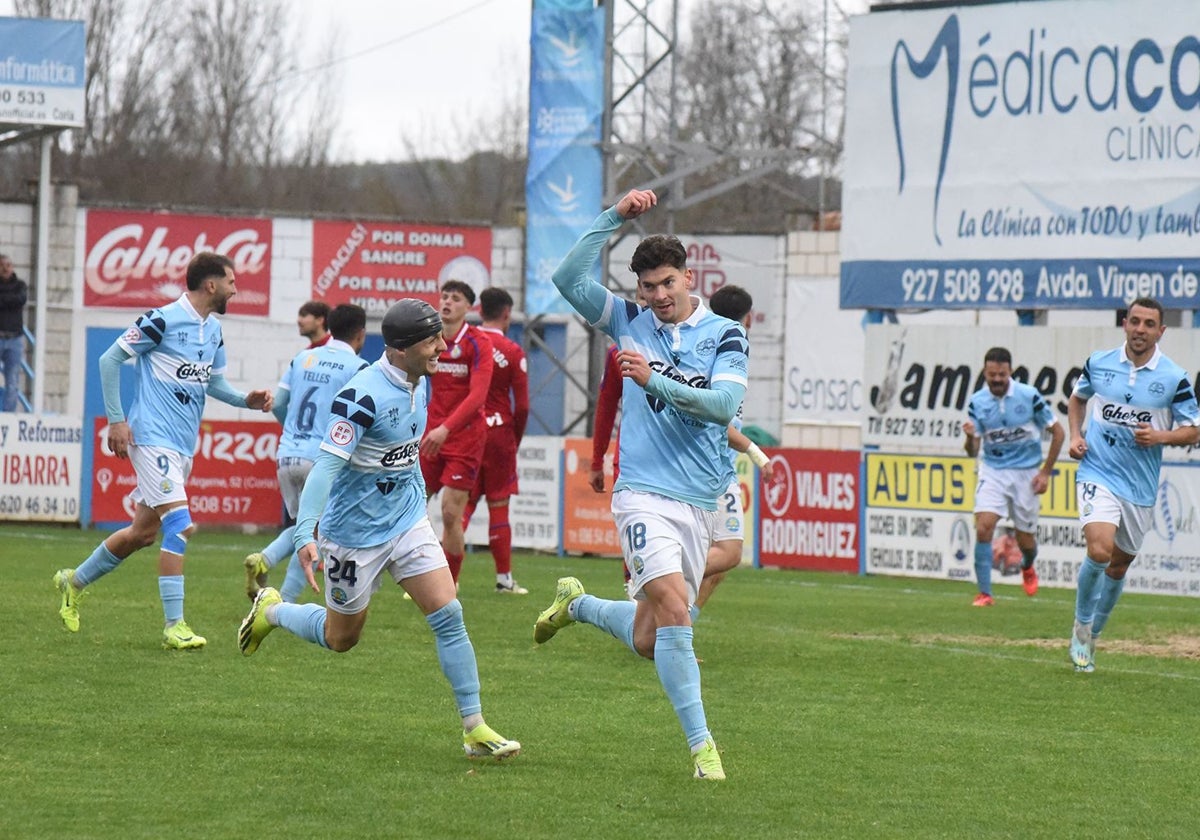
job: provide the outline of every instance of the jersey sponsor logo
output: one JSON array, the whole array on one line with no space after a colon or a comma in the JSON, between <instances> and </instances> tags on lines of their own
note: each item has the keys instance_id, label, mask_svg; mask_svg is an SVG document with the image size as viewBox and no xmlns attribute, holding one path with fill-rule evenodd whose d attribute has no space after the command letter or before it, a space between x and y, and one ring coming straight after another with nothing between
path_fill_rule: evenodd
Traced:
<instances>
[{"instance_id":1,"label":"jersey sponsor logo","mask_svg":"<svg viewBox=\"0 0 1200 840\"><path fill-rule=\"evenodd\" d=\"M508 365L508 359L498 348L493 348L493 357L495 365L502 368L506 368Z\"/></svg>"},{"instance_id":2,"label":"jersey sponsor logo","mask_svg":"<svg viewBox=\"0 0 1200 840\"><path fill-rule=\"evenodd\" d=\"M1135 426L1141 423L1150 423L1152 418L1152 411L1131 407L1125 407L1111 403L1104 406L1101 412L1102 418L1111 423L1128 426Z\"/></svg>"},{"instance_id":3,"label":"jersey sponsor logo","mask_svg":"<svg viewBox=\"0 0 1200 840\"><path fill-rule=\"evenodd\" d=\"M438 371L446 373L456 377L464 377L469 376L470 370L469 366L465 363L452 363L443 361L439 361L438 367Z\"/></svg>"},{"instance_id":4,"label":"jersey sponsor logo","mask_svg":"<svg viewBox=\"0 0 1200 840\"><path fill-rule=\"evenodd\" d=\"M182 381L193 381L203 384L208 382L211 374L211 364L203 365L189 362L185 362L178 367L176 371L176 378Z\"/></svg>"},{"instance_id":5,"label":"jersey sponsor logo","mask_svg":"<svg viewBox=\"0 0 1200 840\"><path fill-rule=\"evenodd\" d=\"M353 441L355 436L353 425L346 421L338 421L332 427L329 432L329 436L332 442L339 446L343 446L347 445Z\"/></svg>"},{"instance_id":6,"label":"jersey sponsor logo","mask_svg":"<svg viewBox=\"0 0 1200 840\"><path fill-rule=\"evenodd\" d=\"M989 444L1002 444L1011 443L1023 440L1028 437L1028 433L1025 427L1007 427L986 431L986 437Z\"/></svg>"},{"instance_id":7,"label":"jersey sponsor logo","mask_svg":"<svg viewBox=\"0 0 1200 840\"><path fill-rule=\"evenodd\" d=\"M407 468L417 461L419 454L419 440L413 440L405 443L387 452L381 459L381 466L388 468Z\"/></svg>"},{"instance_id":8,"label":"jersey sponsor logo","mask_svg":"<svg viewBox=\"0 0 1200 840\"><path fill-rule=\"evenodd\" d=\"M671 365L659 360L649 361L649 367L653 370L668 378L693 388L706 389L710 387L709 378L705 375L701 374L688 378ZM651 409L656 413L661 413L666 406L665 402L647 393L646 398Z\"/></svg>"}]
</instances>

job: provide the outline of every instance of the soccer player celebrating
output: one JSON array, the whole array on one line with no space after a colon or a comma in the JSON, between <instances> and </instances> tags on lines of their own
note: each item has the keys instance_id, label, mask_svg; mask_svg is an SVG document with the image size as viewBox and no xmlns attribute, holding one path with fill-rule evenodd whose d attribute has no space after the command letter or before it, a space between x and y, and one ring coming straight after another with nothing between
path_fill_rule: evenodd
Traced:
<instances>
[{"instance_id":1,"label":"soccer player celebrating","mask_svg":"<svg viewBox=\"0 0 1200 840\"><path fill-rule=\"evenodd\" d=\"M480 329L465 322L466 315L475 300L474 290L464 282L450 279L443 286L441 292L441 317L445 347L433 377L433 396L429 408L429 429L420 445L420 465L429 496L442 490L441 505L443 528L442 544L453 579L457 583L465 551L463 517L470 492L475 486L486 443L486 426L483 411L494 367L491 343Z\"/></svg>"},{"instance_id":2,"label":"soccer player celebrating","mask_svg":"<svg viewBox=\"0 0 1200 840\"><path fill-rule=\"evenodd\" d=\"M261 588L239 630L238 645L244 656L253 654L276 625L313 644L342 653L355 646L367 621L369 603L386 573L401 586L421 610L433 632L440 666L454 693L463 728L463 748L469 757L505 758L519 754L520 743L503 738L483 721L477 663L445 557L427 517L425 489L418 463L418 448L425 429L430 393L429 380L445 347L439 313L422 300L404 299L391 306L382 320L385 357L354 376L336 398L317 459L302 492L294 543L309 584L316 588L313 572L319 553L324 559L325 605L283 603L279 593L271 587ZM320 520L319 540L313 536Z\"/></svg>"},{"instance_id":3,"label":"soccer player celebrating","mask_svg":"<svg viewBox=\"0 0 1200 840\"><path fill-rule=\"evenodd\" d=\"M713 781L725 778L722 762L709 730L702 700L689 611L698 591L718 515L716 499L726 488L727 428L744 396L748 376L747 343L743 327L710 312L692 292L693 278L682 243L674 236L649 236L638 245L630 262L647 309L621 299L591 278L592 267L609 235L624 223L650 210L658 200L652 191L633 190L595 220L553 275L554 283L579 314L617 340L624 386L620 476L614 487L612 507L635 602L602 600L586 594L574 577L559 579L555 600L535 621L534 642L545 643L563 628L579 620L605 630L640 655L653 660L662 685L683 727L696 777Z\"/></svg>"},{"instance_id":4,"label":"soccer player celebrating","mask_svg":"<svg viewBox=\"0 0 1200 840\"><path fill-rule=\"evenodd\" d=\"M1036 528L1040 510L1040 496L1047 490L1065 435L1052 410L1035 388L1012 379L1012 358L1007 348L993 347L985 353L983 371L985 386L971 396L968 406L968 419L963 425L965 452L973 458L982 452L975 495L974 517L976 533L974 561L979 592L973 602L976 607L992 606L991 577L993 562L992 543L996 526L1002 516L1009 516L1015 525L1017 542L1022 554L1021 566L1024 591L1031 597L1038 591L1038 579L1034 565L1037 553ZM1051 431L1051 441L1043 462L1041 440L1043 428Z\"/></svg>"},{"instance_id":5,"label":"soccer player celebrating","mask_svg":"<svg viewBox=\"0 0 1200 840\"><path fill-rule=\"evenodd\" d=\"M507 338L506 332L510 325L513 300L509 293L500 288L487 288L480 293L480 308L483 321L479 331L486 333L493 348L494 368L484 410L487 428L485 449L477 480L463 518L464 530L480 498L486 499L489 518L489 546L495 565L497 593L523 595L529 592L513 579L511 563L512 537L509 519L509 499L518 492L517 452L524 433L529 411L528 373L525 354L519 345Z\"/></svg>"},{"instance_id":6,"label":"soccer player celebrating","mask_svg":"<svg viewBox=\"0 0 1200 840\"><path fill-rule=\"evenodd\" d=\"M79 631L79 602L85 587L112 571L134 552L151 544L159 530L162 534L158 565L160 597L164 613L163 648L177 650L198 649L207 643L184 622L184 556L187 540L196 531L189 512L185 481L190 473L207 395L234 406L270 411L274 402L269 390L258 390L245 394L233 388L225 379L226 357L220 322L212 315L224 313L237 288L232 262L225 256L203 251L192 258L186 269L187 291L175 302L143 314L102 356L98 362L107 418L107 446L118 458L131 460L138 483L131 497L136 505L131 524L107 537L77 569L60 569L52 579L60 594L60 616L67 631ZM128 359L136 356L137 388L127 421L120 400L120 366Z\"/></svg>"},{"instance_id":7,"label":"soccer player celebrating","mask_svg":"<svg viewBox=\"0 0 1200 840\"><path fill-rule=\"evenodd\" d=\"M1076 480L1079 513L1088 554L1078 570L1074 625L1068 652L1077 672L1094 672L1095 641L1104 628L1124 586L1125 574L1140 549L1145 535L1152 526L1164 445L1188 446L1200 440L1200 412L1188 373L1156 347L1165 330L1162 305L1151 298L1138 298L1130 304L1124 322L1125 344L1115 349L1093 353L1086 362L1068 403L1071 457L1081 459ZM1082 428L1087 417L1086 438Z\"/></svg>"},{"instance_id":8,"label":"soccer player celebrating","mask_svg":"<svg viewBox=\"0 0 1200 840\"><path fill-rule=\"evenodd\" d=\"M368 366L358 354L365 343L366 314L362 307L352 304L341 304L331 310L327 317L331 339L300 352L293 358L276 389L273 412L283 427L276 453L278 482L288 515L294 521L298 512L300 495L306 478L319 451L334 398L354 374ZM303 590L305 577L293 549L294 525L285 529L262 551L249 554L244 559L247 595L252 599L266 582L269 570L286 558L290 558L285 579L279 591L286 602L295 602Z\"/></svg>"}]
</instances>

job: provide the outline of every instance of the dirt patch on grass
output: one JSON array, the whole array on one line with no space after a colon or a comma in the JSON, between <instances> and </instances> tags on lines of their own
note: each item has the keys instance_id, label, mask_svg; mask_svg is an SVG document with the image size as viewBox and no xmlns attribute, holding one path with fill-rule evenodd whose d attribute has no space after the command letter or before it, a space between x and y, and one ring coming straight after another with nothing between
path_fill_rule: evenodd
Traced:
<instances>
[{"instance_id":1,"label":"dirt patch on grass","mask_svg":"<svg viewBox=\"0 0 1200 840\"><path fill-rule=\"evenodd\" d=\"M1054 638L1010 639L991 636L935 634L897 635L834 634L834 638L867 640L874 639L922 645L952 645L986 647L1033 647L1057 650L1067 648L1067 638ZM1177 634L1153 640L1132 640L1116 638L1102 638L1097 645L1098 650L1104 652L1172 659L1200 660L1200 635Z\"/></svg>"}]
</instances>

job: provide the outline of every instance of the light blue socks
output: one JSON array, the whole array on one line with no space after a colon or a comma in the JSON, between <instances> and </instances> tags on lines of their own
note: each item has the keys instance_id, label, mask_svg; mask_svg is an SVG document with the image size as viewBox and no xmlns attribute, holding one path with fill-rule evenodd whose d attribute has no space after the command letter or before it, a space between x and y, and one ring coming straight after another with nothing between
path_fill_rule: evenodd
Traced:
<instances>
[{"instance_id":1,"label":"light blue socks","mask_svg":"<svg viewBox=\"0 0 1200 840\"><path fill-rule=\"evenodd\" d=\"M425 617L434 633L441 668L453 691L460 715L464 717L481 713L480 687L475 654L464 624L461 603L455 598L438 610Z\"/></svg>"},{"instance_id":2,"label":"light blue socks","mask_svg":"<svg viewBox=\"0 0 1200 840\"><path fill-rule=\"evenodd\" d=\"M285 602L294 603L298 601L301 594L307 585L306 579L301 564L297 555L293 553L288 563L285 579L280 588L281 597Z\"/></svg>"},{"instance_id":3,"label":"light blue socks","mask_svg":"<svg viewBox=\"0 0 1200 840\"><path fill-rule=\"evenodd\" d=\"M591 595L584 594L572 602L568 609L571 617L578 621L592 625L604 630L636 653L633 638L633 629L636 603L626 600L618 601L601 599Z\"/></svg>"},{"instance_id":4,"label":"light blue socks","mask_svg":"<svg viewBox=\"0 0 1200 840\"><path fill-rule=\"evenodd\" d=\"M1113 609L1123 590L1125 579L1116 580L1104 574L1101 584L1098 599L1095 604L1092 628L1092 635L1096 636L1102 631Z\"/></svg>"},{"instance_id":5,"label":"light blue socks","mask_svg":"<svg viewBox=\"0 0 1200 840\"><path fill-rule=\"evenodd\" d=\"M693 629L682 625L657 628L654 661L662 685L680 721L690 748L698 747L710 736L701 697L700 673L693 649Z\"/></svg>"},{"instance_id":6,"label":"light blue socks","mask_svg":"<svg viewBox=\"0 0 1200 840\"><path fill-rule=\"evenodd\" d=\"M306 604L296 604L282 603L268 608L268 619L274 624L300 638L328 649L325 639L326 610L324 606L312 603Z\"/></svg>"},{"instance_id":7,"label":"light blue socks","mask_svg":"<svg viewBox=\"0 0 1200 840\"><path fill-rule=\"evenodd\" d=\"M268 568L272 568L293 555L295 549L293 541L295 526L293 525L285 529L266 547L261 551L267 562Z\"/></svg>"},{"instance_id":8,"label":"light blue socks","mask_svg":"<svg viewBox=\"0 0 1200 840\"><path fill-rule=\"evenodd\" d=\"M992 547L990 543L976 542L974 550L974 563L979 591L984 594L991 596L991 577L993 557Z\"/></svg>"},{"instance_id":9,"label":"light blue socks","mask_svg":"<svg viewBox=\"0 0 1200 840\"><path fill-rule=\"evenodd\" d=\"M74 570L74 586L80 590L113 570L122 562L123 558L116 557L102 541L96 548L90 556L79 566Z\"/></svg>"},{"instance_id":10,"label":"light blue socks","mask_svg":"<svg viewBox=\"0 0 1200 840\"><path fill-rule=\"evenodd\" d=\"M1097 601L1099 595L1105 568L1107 564L1101 564L1087 557L1079 569L1077 577L1077 588L1075 612L1075 620L1083 625L1092 624Z\"/></svg>"},{"instance_id":11,"label":"light blue socks","mask_svg":"<svg viewBox=\"0 0 1200 840\"><path fill-rule=\"evenodd\" d=\"M184 587L184 577L180 575L173 575L169 576L159 576L158 581L165 622L169 626L183 619Z\"/></svg>"}]
</instances>

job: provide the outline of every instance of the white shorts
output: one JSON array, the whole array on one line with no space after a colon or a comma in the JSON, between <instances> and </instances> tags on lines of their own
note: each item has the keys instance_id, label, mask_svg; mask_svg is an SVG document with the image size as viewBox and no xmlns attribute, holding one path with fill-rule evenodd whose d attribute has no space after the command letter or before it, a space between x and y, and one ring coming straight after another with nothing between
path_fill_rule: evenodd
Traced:
<instances>
[{"instance_id":1,"label":"white shorts","mask_svg":"<svg viewBox=\"0 0 1200 840\"><path fill-rule=\"evenodd\" d=\"M292 457L279 458L277 469L277 476L280 490L288 515L294 520L298 517L299 501L305 481L313 466L313 461L307 459Z\"/></svg>"},{"instance_id":2,"label":"white shorts","mask_svg":"<svg viewBox=\"0 0 1200 840\"><path fill-rule=\"evenodd\" d=\"M1085 526L1092 522L1102 522L1118 525L1114 540L1116 547L1130 555L1135 555L1139 552L1146 534L1153 526L1154 506L1139 506L1116 496L1105 486L1089 482L1077 482L1077 500L1081 525Z\"/></svg>"},{"instance_id":3,"label":"white shorts","mask_svg":"<svg viewBox=\"0 0 1200 840\"><path fill-rule=\"evenodd\" d=\"M142 446L130 444L128 449L129 457L137 478L137 485L130 496L133 502L141 503L153 508L172 502L187 501L185 482L192 469L193 458L168 448L157 446Z\"/></svg>"},{"instance_id":4,"label":"white shorts","mask_svg":"<svg viewBox=\"0 0 1200 840\"><path fill-rule=\"evenodd\" d=\"M988 512L1011 519L1018 531L1035 534L1040 508L1040 497L1032 490L1032 481L1038 471L1037 467L1022 469L996 469L981 461L978 470L978 481L975 493L974 513Z\"/></svg>"},{"instance_id":5,"label":"white shorts","mask_svg":"<svg viewBox=\"0 0 1200 840\"><path fill-rule=\"evenodd\" d=\"M625 562L631 576L628 586L629 596L641 600L643 586L649 581L673 573L682 573L688 589L688 604L694 603L705 568L707 553L716 529L717 513L652 493L623 489L613 493L611 506Z\"/></svg>"},{"instance_id":6,"label":"white shorts","mask_svg":"<svg viewBox=\"0 0 1200 840\"><path fill-rule=\"evenodd\" d=\"M447 566L445 555L428 519L424 518L409 530L383 544L364 548L344 548L321 536L317 541L324 564L325 594L326 606L333 611L347 615L358 614L368 607L371 597L381 587L383 571L387 571L396 582Z\"/></svg>"},{"instance_id":7,"label":"white shorts","mask_svg":"<svg viewBox=\"0 0 1200 840\"><path fill-rule=\"evenodd\" d=\"M717 500L718 509L715 530L712 538L713 542L736 540L740 541L744 540L745 533L744 522L744 512L741 483L735 480L729 487Z\"/></svg>"}]
</instances>

